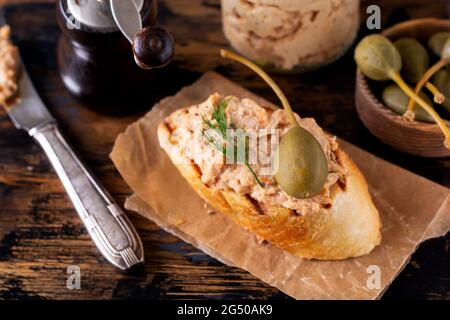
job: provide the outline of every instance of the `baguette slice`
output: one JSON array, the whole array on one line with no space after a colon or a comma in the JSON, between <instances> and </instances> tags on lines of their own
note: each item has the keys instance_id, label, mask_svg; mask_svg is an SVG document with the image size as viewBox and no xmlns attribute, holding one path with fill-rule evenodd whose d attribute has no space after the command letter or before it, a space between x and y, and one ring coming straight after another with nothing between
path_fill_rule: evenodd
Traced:
<instances>
[{"instance_id":1,"label":"baguette slice","mask_svg":"<svg viewBox=\"0 0 450 320\"><path fill-rule=\"evenodd\" d=\"M323 260L338 260L365 255L372 251L381 241L380 229L381 225L378 212L372 201L365 179L357 167L343 151L338 148L337 155L347 174L346 179L346 185L344 189L337 187L333 189L332 196L333 204L329 209L322 208L317 212L305 215L299 215L287 208L262 206L255 200L245 195L230 191L217 190L209 187L201 181L201 174L198 167L187 158L177 144L172 141L171 134L176 128L164 124L170 122L170 116L158 127L158 137L160 145L170 158L179 171L197 193L210 205L215 209L227 215L235 222L275 246L303 258Z\"/></svg>"}]
</instances>

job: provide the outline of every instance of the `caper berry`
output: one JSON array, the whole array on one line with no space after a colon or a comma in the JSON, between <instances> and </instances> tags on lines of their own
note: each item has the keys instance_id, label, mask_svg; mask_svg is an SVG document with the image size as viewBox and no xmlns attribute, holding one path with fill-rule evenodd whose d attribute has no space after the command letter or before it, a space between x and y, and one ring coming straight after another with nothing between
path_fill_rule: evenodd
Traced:
<instances>
[{"instance_id":1,"label":"caper berry","mask_svg":"<svg viewBox=\"0 0 450 320\"><path fill-rule=\"evenodd\" d=\"M407 85L399 73L402 67L402 62L400 53L391 41L382 35L371 35L364 38L357 46L355 50L355 59L361 72L366 76L374 80L382 81L390 79L394 81L405 93L411 99L407 109L403 116L407 121L413 121L415 116L413 111L414 107L414 101L429 113L439 127L445 137L443 145L450 150L450 131L446 124L432 106L417 95L423 86L428 82L430 75L433 75L435 69L439 70L443 62L437 63L425 73L417 85L415 92Z\"/></svg>"},{"instance_id":2,"label":"caper berry","mask_svg":"<svg viewBox=\"0 0 450 320\"><path fill-rule=\"evenodd\" d=\"M392 43L392 42L385 37L377 34L366 36L358 45L355 50L355 59L363 74L373 80L382 81L388 80L392 78L393 73L399 73L402 67L402 62L401 55Z\"/></svg>"},{"instance_id":3,"label":"caper berry","mask_svg":"<svg viewBox=\"0 0 450 320\"><path fill-rule=\"evenodd\" d=\"M447 64L450 60L450 38L448 38L443 47L441 53L441 59L447 61Z\"/></svg>"},{"instance_id":4,"label":"caper berry","mask_svg":"<svg viewBox=\"0 0 450 320\"><path fill-rule=\"evenodd\" d=\"M445 36L449 33L436 33L429 41L429 45L432 50L440 56L440 60L438 61L425 72L421 78L417 83L415 87L415 92L416 94L422 90L422 89L436 73L440 70L450 62L450 38ZM411 113L414 105L414 100L410 99L407 110L407 114ZM446 131L443 123L439 124L443 130ZM448 136L449 146L450 144L450 131Z\"/></svg>"},{"instance_id":5,"label":"caper berry","mask_svg":"<svg viewBox=\"0 0 450 320\"><path fill-rule=\"evenodd\" d=\"M320 144L310 132L299 126L294 126L283 136L278 147L278 155L276 161L277 173L276 171L275 178L280 187L289 195L296 198L309 198L321 192L328 176L328 162Z\"/></svg>"},{"instance_id":6,"label":"caper berry","mask_svg":"<svg viewBox=\"0 0 450 320\"><path fill-rule=\"evenodd\" d=\"M392 84L385 88L382 95L382 99L386 107L390 109L394 112L401 115L405 113L407 109L409 98L396 84ZM419 121L433 123L434 121L432 117L421 107L416 104L414 107L415 119ZM431 105L433 104L428 97L422 91L419 96L427 103Z\"/></svg>"},{"instance_id":7,"label":"caper berry","mask_svg":"<svg viewBox=\"0 0 450 320\"><path fill-rule=\"evenodd\" d=\"M401 74L405 80L411 83L417 83L429 67L430 60L426 49L420 42L415 39L411 38L402 38L394 42L395 47L398 49L402 58L402 67Z\"/></svg>"},{"instance_id":8,"label":"caper berry","mask_svg":"<svg viewBox=\"0 0 450 320\"><path fill-rule=\"evenodd\" d=\"M450 73L448 69L442 69L436 73L432 78L432 82L446 98L442 105L450 114Z\"/></svg>"},{"instance_id":9,"label":"caper berry","mask_svg":"<svg viewBox=\"0 0 450 320\"><path fill-rule=\"evenodd\" d=\"M430 38L428 42L428 46L430 49L435 55L440 57L442 53L442 51L446 42L450 37L450 32L440 32L435 34Z\"/></svg>"},{"instance_id":10,"label":"caper berry","mask_svg":"<svg viewBox=\"0 0 450 320\"><path fill-rule=\"evenodd\" d=\"M294 114L287 98L279 87L268 74L252 62L238 55L225 50L221 50L222 57L229 58L243 64L258 74L261 78L267 82L277 95L283 106L290 122L291 127L288 131L281 139L275 158L277 171L274 178L282 190L292 197L301 198L309 198L319 193L323 190L328 174L328 162L325 154L320 144L314 136L308 131L300 126Z\"/></svg>"}]
</instances>

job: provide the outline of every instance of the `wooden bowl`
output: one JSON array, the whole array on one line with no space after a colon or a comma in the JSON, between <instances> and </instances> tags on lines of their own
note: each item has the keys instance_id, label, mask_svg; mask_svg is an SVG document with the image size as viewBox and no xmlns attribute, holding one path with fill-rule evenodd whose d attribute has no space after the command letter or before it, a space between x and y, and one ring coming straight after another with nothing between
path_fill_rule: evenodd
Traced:
<instances>
[{"instance_id":1,"label":"wooden bowl","mask_svg":"<svg viewBox=\"0 0 450 320\"><path fill-rule=\"evenodd\" d=\"M443 146L444 136L436 124L432 124L420 122L408 122L402 119L401 115L396 114L386 107L376 97L372 90L377 84L372 85L372 82L367 80L358 69L356 76L356 91L355 96L356 108L360 118L369 131L383 142L398 150L411 154L424 157L446 157L450 156L450 151ZM446 20L428 18L424 19L418 19L398 24L388 29L384 30L382 34L393 40L403 37L413 37L425 44L431 35L437 32L444 31L450 31L450 20ZM450 122L446 121L446 125L450 126ZM386 86L388 82L380 84Z\"/></svg>"}]
</instances>

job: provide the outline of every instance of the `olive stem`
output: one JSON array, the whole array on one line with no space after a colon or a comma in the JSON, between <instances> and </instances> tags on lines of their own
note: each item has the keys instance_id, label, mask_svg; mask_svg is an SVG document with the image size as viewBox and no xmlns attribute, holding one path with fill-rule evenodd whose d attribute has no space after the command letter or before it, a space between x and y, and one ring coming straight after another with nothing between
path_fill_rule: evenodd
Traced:
<instances>
[{"instance_id":1,"label":"olive stem","mask_svg":"<svg viewBox=\"0 0 450 320\"><path fill-rule=\"evenodd\" d=\"M227 58L238 62L246 66L260 76L273 90L280 100L284 108L287 113L289 120L293 126L299 126L298 122L294 115L293 111L289 102L287 98L280 88L266 72L252 62L243 57L223 49L221 49L220 53L223 58Z\"/></svg>"},{"instance_id":2,"label":"olive stem","mask_svg":"<svg viewBox=\"0 0 450 320\"><path fill-rule=\"evenodd\" d=\"M423 87L431 78L435 73L441 69L446 65L448 61L441 59L429 69L428 69L417 84L415 88L415 90L416 96L421 91ZM414 100L410 99L407 110L407 112L413 112L414 104Z\"/></svg>"},{"instance_id":3,"label":"olive stem","mask_svg":"<svg viewBox=\"0 0 450 320\"><path fill-rule=\"evenodd\" d=\"M433 94L434 98L434 102L438 104L442 104L445 100L445 96L440 92L438 88L435 87L432 83L428 82L425 85L426 88Z\"/></svg>"},{"instance_id":4,"label":"olive stem","mask_svg":"<svg viewBox=\"0 0 450 320\"><path fill-rule=\"evenodd\" d=\"M447 149L450 149L450 132L447 126L434 109L415 93L404 81L401 77L399 73L393 72L391 75L391 79L412 99L424 109L426 110L439 126L445 137L445 141L444 144ZM404 115L405 118L410 119L414 119L414 113L407 110Z\"/></svg>"}]
</instances>

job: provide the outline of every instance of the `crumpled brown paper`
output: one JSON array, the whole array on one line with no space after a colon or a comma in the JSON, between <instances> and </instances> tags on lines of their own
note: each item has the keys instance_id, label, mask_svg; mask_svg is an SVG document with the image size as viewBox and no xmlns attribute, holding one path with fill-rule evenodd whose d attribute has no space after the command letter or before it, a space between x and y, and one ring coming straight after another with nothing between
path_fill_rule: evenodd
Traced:
<instances>
[{"instance_id":1,"label":"crumpled brown paper","mask_svg":"<svg viewBox=\"0 0 450 320\"><path fill-rule=\"evenodd\" d=\"M381 245L368 255L343 261L310 261L299 258L267 244L259 244L255 236L219 213L210 214L203 201L191 188L178 172L164 152L159 147L156 130L160 122L174 110L204 101L212 93L249 97L265 105L269 103L215 73L208 73L191 86L182 89L177 95L165 99L159 103L144 117L132 125L117 138L111 157L122 176L136 194L126 200L126 209L136 211L155 222L164 229L197 247L226 264L242 268L264 281L297 299L374 299L379 298L408 261L411 255L422 241L445 234L450 228L450 194L448 189L387 162L345 142L341 142L341 146L349 154L365 175L383 224Z\"/></svg>"}]
</instances>

